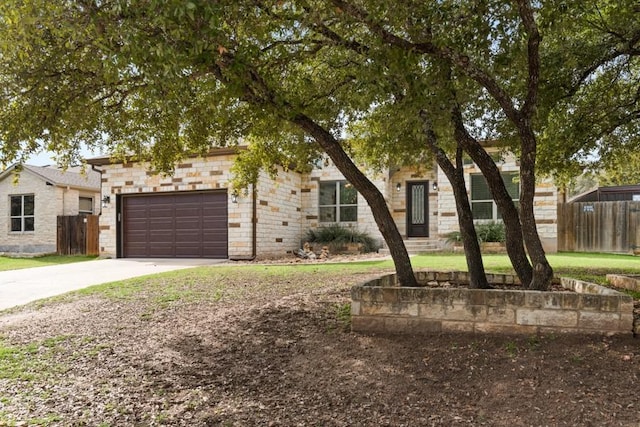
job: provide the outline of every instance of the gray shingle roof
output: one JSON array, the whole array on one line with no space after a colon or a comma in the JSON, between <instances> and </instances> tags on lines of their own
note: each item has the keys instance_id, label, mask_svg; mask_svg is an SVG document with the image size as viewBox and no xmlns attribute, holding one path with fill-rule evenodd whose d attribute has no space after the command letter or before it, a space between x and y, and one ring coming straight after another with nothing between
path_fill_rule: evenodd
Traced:
<instances>
[{"instance_id":1,"label":"gray shingle roof","mask_svg":"<svg viewBox=\"0 0 640 427\"><path fill-rule=\"evenodd\" d=\"M52 167L46 167L27 165L23 165L23 172L28 171L39 176L44 180L49 182L57 186L67 186L75 188L87 189L95 191L100 191L101 187L101 177L100 173L87 167L83 173L77 168L70 168L65 171Z\"/></svg>"}]
</instances>

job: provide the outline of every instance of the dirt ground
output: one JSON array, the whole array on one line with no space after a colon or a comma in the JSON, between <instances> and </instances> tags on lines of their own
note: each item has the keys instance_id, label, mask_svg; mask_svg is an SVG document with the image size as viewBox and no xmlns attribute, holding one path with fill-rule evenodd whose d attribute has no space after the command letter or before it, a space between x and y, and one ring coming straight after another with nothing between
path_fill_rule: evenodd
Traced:
<instances>
[{"instance_id":1,"label":"dirt ground","mask_svg":"<svg viewBox=\"0 0 640 427\"><path fill-rule=\"evenodd\" d=\"M329 274L317 277L293 276L285 285L277 278L244 276L240 270L224 277L225 294L215 301L205 302L178 300L160 305L151 298L109 299L100 296L78 297L40 308L33 306L0 316L0 343L17 347L35 343L18 379L0 371L0 425L97 426L449 426L464 425L513 426L640 426L640 339L631 337L565 336L484 336L456 335L408 336L373 336L350 333L347 312L351 285L369 276L361 273ZM302 283L306 280L315 282L311 289Z\"/></svg>"}]
</instances>

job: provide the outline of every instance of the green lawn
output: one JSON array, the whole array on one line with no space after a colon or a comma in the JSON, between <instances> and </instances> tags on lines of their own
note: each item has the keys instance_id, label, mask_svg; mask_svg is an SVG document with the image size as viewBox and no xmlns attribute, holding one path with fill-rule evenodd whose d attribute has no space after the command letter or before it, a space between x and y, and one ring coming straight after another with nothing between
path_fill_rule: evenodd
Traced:
<instances>
[{"instance_id":1,"label":"green lawn","mask_svg":"<svg viewBox=\"0 0 640 427\"><path fill-rule=\"evenodd\" d=\"M606 274L624 273L629 274L640 274L640 258L632 255L603 254L598 253L559 253L548 255L548 259L557 276L570 276L603 284L606 283ZM460 254L432 254L412 257L412 265L416 268L426 268L460 270L467 270L464 256ZM508 256L500 254L498 255L487 255L483 257L486 272L513 272Z\"/></svg>"},{"instance_id":2,"label":"green lawn","mask_svg":"<svg viewBox=\"0 0 640 427\"><path fill-rule=\"evenodd\" d=\"M602 275L614 273L640 274L640 257L628 255L593 253L558 253L547 255L548 259L557 275L580 274L587 274ZM412 256L411 260L414 268L418 269L422 268L467 271L466 261L463 254L441 253L435 253ZM486 272L504 273L513 271L509 258L506 254L490 254L483 257ZM393 268L392 260L384 261L371 261L351 263L349 268L368 267ZM346 264L313 264L315 269L322 265L322 268L333 268L337 265L348 265Z\"/></svg>"},{"instance_id":3,"label":"green lawn","mask_svg":"<svg viewBox=\"0 0 640 427\"><path fill-rule=\"evenodd\" d=\"M309 289L314 289L316 282L321 282L328 277L338 277L358 282L360 277L374 273L393 272L393 264L391 260L374 260L343 263L275 264L258 264L206 266L142 277L90 287L75 292L76 295L102 294L115 299L136 299L143 295L163 304L178 300L194 300L210 299L216 301L223 297L230 297L228 283L246 283L249 289L260 289L272 287L276 282L280 292L290 287L298 287L301 282L307 284ZM606 285L606 274L617 273L640 274L640 258L631 256L621 255L579 253L549 254L549 259L557 275L569 276ZM413 256L412 263L415 269L427 268L445 270L467 270L464 255L439 253ZM507 255L492 255L484 256L486 272L513 272ZM232 293L244 292L237 289Z\"/></svg>"},{"instance_id":4,"label":"green lawn","mask_svg":"<svg viewBox=\"0 0 640 427\"><path fill-rule=\"evenodd\" d=\"M78 262L96 259L96 256L69 256L50 255L31 258L22 258L0 257L0 271L12 270L37 267Z\"/></svg>"}]
</instances>

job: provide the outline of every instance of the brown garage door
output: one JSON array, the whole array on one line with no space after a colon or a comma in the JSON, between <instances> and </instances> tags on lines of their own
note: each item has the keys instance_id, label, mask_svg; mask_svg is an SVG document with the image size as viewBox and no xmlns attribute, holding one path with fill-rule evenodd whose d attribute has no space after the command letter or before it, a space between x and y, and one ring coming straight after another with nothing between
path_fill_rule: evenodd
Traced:
<instances>
[{"instance_id":1,"label":"brown garage door","mask_svg":"<svg viewBox=\"0 0 640 427\"><path fill-rule=\"evenodd\" d=\"M228 223L227 214L227 192L186 192L182 193L124 196L122 200L122 256L132 258L138 257L145 258L227 258Z\"/></svg>"}]
</instances>

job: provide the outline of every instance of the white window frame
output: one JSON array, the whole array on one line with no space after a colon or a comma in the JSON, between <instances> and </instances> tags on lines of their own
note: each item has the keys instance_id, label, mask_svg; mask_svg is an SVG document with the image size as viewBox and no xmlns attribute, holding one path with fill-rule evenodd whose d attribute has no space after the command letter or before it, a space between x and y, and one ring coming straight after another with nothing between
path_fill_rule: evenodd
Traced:
<instances>
[{"instance_id":1,"label":"white window frame","mask_svg":"<svg viewBox=\"0 0 640 427\"><path fill-rule=\"evenodd\" d=\"M357 223L358 213L358 194L356 191L356 201L352 204L344 204L340 203L340 192L341 184L350 185L347 180L336 180L332 181L319 181L318 192L318 221L323 224L342 223L347 223L352 224ZM320 189L321 185L327 185L332 183L335 187L335 196L336 204L321 204ZM354 207L356 212L356 219L353 221L346 221L341 219L340 213L342 207ZM335 221L326 221L321 214L322 208L331 208L335 209Z\"/></svg>"},{"instance_id":2,"label":"white window frame","mask_svg":"<svg viewBox=\"0 0 640 427\"><path fill-rule=\"evenodd\" d=\"M35 232L35 194L13 194L9 196L9 231L12 233L31 233ZM32 197L34 206L33 210L34 210L33 214L29 215L25 215L25 197ZM11 209L12 205L12 199L19 197L20 199L20 215L12 215ZM26 230L25 222L29 218L33 219L33 230ZM13 230L13 222L16 218L20 220L20 230Z\"/></svg>"},{"instance_id":3,"label":"white window frame","mask_svg":"<svg viewBox=\"0 0 640 427\"><path fill-rule=\"evenodd\" d=\"M485 203L492 202L492 218L476 218L474 214L473 221L478 222L502 221L496 204L493 198L487 199L474 199L473 184L474 177L480 177L484 178L486 183L486 178L480 173L473 173L469 175L470 201L472 211L473 212L474 203ZM518 178L520 174L516 171L501 171L501 177L506 184L506 179ZM514 203L518 206L520 193L521 190L519 184L518 186L517 197L513 198Z\"/></svg>"},{"instance_id":4,"label":"white window frame","mask_svg":"<svg viewBox=\"0 0 640 427\"><path fill-rule=\"evenodd\" d=\"M79 196L79 198L78 213L82 215L82 214L89 215L93 215L94 211L94 198L90 196ZM84 210L81 209L81 205L80 201L83 199L88 200L90 200L91 204L91 209L90 211Z\"/></svg>"}]
</instances>

